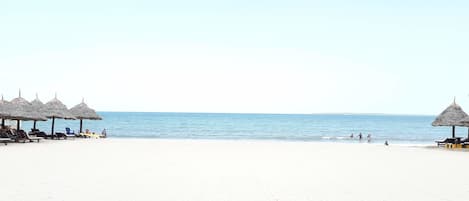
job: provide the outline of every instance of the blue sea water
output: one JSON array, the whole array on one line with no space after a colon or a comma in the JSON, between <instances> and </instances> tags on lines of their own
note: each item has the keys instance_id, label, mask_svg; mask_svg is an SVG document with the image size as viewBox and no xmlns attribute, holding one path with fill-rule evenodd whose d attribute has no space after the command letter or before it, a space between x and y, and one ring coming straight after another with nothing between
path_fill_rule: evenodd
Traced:
<instances>
[{"instance_id":1,"label":"blue sea water","mask_svg":"<svg viewBox=\"0 0 469 201\"><path fill-rule=\"evenodd\" d=\"M224 114L202 113L154 113L132 112L98 112L104 119L100 121L84 120L83 129L87 128L98 133L106 127L109 136L115 138L157 138L188 139L253 139L315 141L325 141L358 142L357 136L361 132L365 138L362 142L366 142L366 135L371 134L373 143L383 143L386 139L391 143L422 144L431 144L436 140L451 136L451 127L432 127L431 123L435 116L381 115L309 114ZM79 120L56 120L56 131L63 131L65 127L70 127L78 133L79 127ZM51 125L51 121L43 122L38 122L37 127L49 133ZM467 128L457 128L457 136L467 136ZM22 124L23 129L27 130L32 127L32 122L26 122ZM352 133L356 136L353 140L349 138Z\"/></svg>"}]
</instances>

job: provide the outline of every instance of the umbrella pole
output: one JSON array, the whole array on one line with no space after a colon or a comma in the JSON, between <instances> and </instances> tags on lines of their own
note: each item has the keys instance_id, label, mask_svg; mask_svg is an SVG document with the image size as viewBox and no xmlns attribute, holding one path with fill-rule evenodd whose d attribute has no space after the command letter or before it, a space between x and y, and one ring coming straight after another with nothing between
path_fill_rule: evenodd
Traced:
<instances>
[{"instance_id":1,"label":"umbrella pole","mask_svg":"<svg viewBox=\"0 0 469 201\"><path fill-rule=\"evenodd\" d=\"M1 123L2 129L5 128L5 119L2 118L2 122Z\"/></svg>"},{"instance_id":2,"label":"umbrella pole","mask_svg":"<svg viewBox=\"0 0 469 201\"><path fill-rule=\"evenodd\" d=\"M80 126L79 133L82 133L82 129L83 119L80 119ZM468 132L469 132L469 131L468 130Z\"/></svg>"},{"instance_id":3,"label":"umbrella pole","mask_svg":"<svg viewBox=\"0 0 469 201\"><path fill-rule=\"evenodd\" d=\"M36 128L36 122L38 121L34 120L33 127L34 131Z\"/></svg>"},{"instance_id":4,"label":"umbrella pole","mask_svg":"<svg viewBox=\"0 0 469 201\"><path fill-rule=\"evenodd\" d=\"M54 131L55 117L52 117L52 121L51 136L52 140L54 137Z\"/></svg>"},{"instance_id":5,"label":"umbrella pole","mask_svg":"<svg viewBox=\"0 0 469 201\"><path fill-rule=\"evenodd\" d=\"M452 126L452 138L455 138L455 126Z\"/></svg>"},{"instance_id":6,"label":"umbrella pole","mask_svg":"<svg viewBox=\"0 0 469 201\"><path fill-rule=\"evenodd\" d=\"M17 120L17 131L21 130L20 129L20 120Z\"/></svg>"}]
</instances>

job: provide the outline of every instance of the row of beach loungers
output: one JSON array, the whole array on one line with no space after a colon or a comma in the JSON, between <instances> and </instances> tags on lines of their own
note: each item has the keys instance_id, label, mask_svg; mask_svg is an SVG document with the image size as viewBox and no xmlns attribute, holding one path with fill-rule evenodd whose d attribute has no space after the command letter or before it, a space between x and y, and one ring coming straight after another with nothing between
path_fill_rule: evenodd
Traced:
<instances>
[{"instance_id":1,"label":"row of beach loungers","mask_svg":"<svg viewBox=\"0 0 469 201\"><path fill-rule=\"evenodd\" d=\"M439 147L442 146L449 148L469 148L469 137L465 139L463 139L460 137L456 137L454 138L446 138L445 140L439 141L435 141Z\"/></svg>"},{"instance_id":2,"label":"row of beach loungers","mask_svg":"<svg viewBox=\"0 0 469 201\"><path fill-rule=\"evenodd\" d=\"M62 133L63 132L56 132L55 134L51 135L37 129L33 129L29 132L25 132L24 130L18 130L10 128L6 128L4 129L0 129L0 143L6 144L13 142L23 142L21 143L29 142L33 142L37 141L38 142L44 139L58 139L56 140L65 139L75 139L76 137L87 138L105 138L106 134L105 129L102 134L99 134L88 132L76 134L70 128L66 128L66 132Z\"/></svg>"}]
</instances>

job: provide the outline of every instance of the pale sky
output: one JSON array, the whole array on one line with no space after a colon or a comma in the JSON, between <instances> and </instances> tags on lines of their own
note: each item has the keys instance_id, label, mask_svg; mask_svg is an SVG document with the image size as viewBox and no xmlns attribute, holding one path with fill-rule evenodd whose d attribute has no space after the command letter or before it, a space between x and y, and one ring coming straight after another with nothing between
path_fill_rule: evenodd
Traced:
<instances>
[{"instance_id":1,"label":"pale sky","mask_svg":"<svg viewBox=\"0 0 469 201\"><path fill-rule=\"evenodd\" d=\"M455 95L459 104L469 111L469 4L464 1L430 1L426 0L390 1L361 0L355 1L294 1L242 1L204 1L84 0L72 2L57 0L28 1L14 0L1 0L0 5L0 92L9 100L16 97L20 87L24 98L32 100L37 92L41 101L48 102L57 91L59 98L70 107L80 102L83 96L89 105L99 111L205 112L268 113L349 113L438 114L451 103Z\"/></svg>"}]
</instances>

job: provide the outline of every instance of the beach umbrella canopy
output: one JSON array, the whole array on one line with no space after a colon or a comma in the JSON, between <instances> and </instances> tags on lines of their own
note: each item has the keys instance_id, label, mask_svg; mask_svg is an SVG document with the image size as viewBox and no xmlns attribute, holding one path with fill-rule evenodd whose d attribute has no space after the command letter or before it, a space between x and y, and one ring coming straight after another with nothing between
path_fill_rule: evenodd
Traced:
<instances>
[{"instance_id":1,"label":"beach umbrella canopy","mask_svg":"<svg viewBox=\"0 0 469 201\"><path fill-rule=\"evenodd\" d=\"M30 103L20 95L20 96L14 99L10 102L11 111L10 112L10 118L8 119L19 120L34 120L45 121L47 120L46 116L45 116L34 110L34 109L31 103Z\"/></svg>"},{"instance_id":2,"label":"beach umbrella canopy","mask_svg":"<svg viewBox=\"0 0 469 201\"><path fill-rule=\"evenodd\" d=\"M52 119L52 123L51 134L53 137L54 133L54 128L55 120L56 118L61 119L75 119L75 118L61 101L57 99L56 95L53 99L45 104L45 108L44 113L47 118L51 118Z\"/></svg>"},{"instance_id":3,"label":"beach umbrella canopy","mask_svg":"<svg viewBox=\"0 0 469 201\"><path fill-rule=\"evenodd\" d=\"M97 114L95 110L88 107L86 103L85 104L83 99L82 102L79 104L71 108L70 111L75 118L80 119L98 120L102 120L102 118Z\"/></svg>"},{"instance_id":4,"label":"beach umbrella canopy","mask_svg":"<svg viewBox=\"0 0 469 201\"><path fill-rule=\"evenodd\" d=\"M84 98L81 103L71 108L70 111L75 117L75 118L80 119L80 128L79 132L82 133L82 129L83 119L94 120L102 120L102 119L96 112L96 111L88 107L87 104L84 103Z\"/></svg>"},{"instance_id":5,"label":"beach umbrella canopy","mask_svg":"<svg viewBox=\"0 0 469 201\"><path fill-rule=\"evenodd\" d=\"M46 116L46 111L45 104L41 101L39 99L37 94L36 93L36 97L32 102L31 100L31 104L34 110L36 111L40 114L44 116ZM33 128L36 129L36 120L34 120L34 123Z\"/></svg>"},{"instance_id":6,"label":"beach umbrella canopy","mask_svg":"<svg viewBox=\"0 0 469 201\"><path fill-rule=\"evenodd\" d=\"M10 105L12 110L11 110L9 119L17 120L18 122L17 126L17 130L19 130L19 121L22 120L33 120L46 121L47 119L45 116L34 110L34 109L31 103L30 103L25 99L21 97L21 92L20 92L18 97L12 100Z\"/></svg>"},{"instance_id":7,"label":"beach umbrella canopy","mask_svg":"<svg viewBox=\"0 0 469 201\"><path fill-rule=\"evenodd\" d=\"M8 101L4 100L3 95L2 96L0 102L0 117L3 118L7 118L10 116L11 108L12 110L10 103Z\"/></svg>"},{"instance_id":8,"label":"beach umbrella canopy","mask_svg":"<svg viewBox=\"0 0 469 201\"><path fill-rule=\"evenodd\" d=\"M451 105L446 108L441 114L437 116L435 120L433 121L432 126L451 126L452 128L452 137L455 138L455 126L464 126L464 124L460 121L462 120L468 116L458 104L454 101Z\"/></svg>"},{"instance_id":9,"label":"beach umbrella canopy","mask_svg":"<svg viewBox=\"0 0 469 201\"><path fill-rule=\"evenodd\" d=\"M75 118L70 112L67 108L66 104L65 106L60 100L58 100L56 96L55 98L45 104L44 111L44 115L48 118L67 119L75 119Z\"/></svg>"},{"instance_id":10,"label":"beach umbrella canopy","mask_svg":"<svg viewBox=\"0 0 469 201\"><path fill-rule=\"evenodd\" d=\"M468 127L468 140L469 138L469 116L464 118L459 122L465 127Z\"/></svg>"},{"instance_id":11,"label":"beach umbrella canopy","mask_svg":"<svg viewBox=\"0 0 469 201\"><path fill-rule=\"evenodd\" d=\"M463 125L461 126L469 127L469 116L466 117L461 120L460 119L460 123Z\"/></svg>"},{"instance_id":12,"label":"beach umbrella canopy","mask_svg":"<svg viewBox=\"0 0 469 201\"><path fill-rule=\"evenodd\" d=\"M2 120L2 121L1 125L3 129L5 125L5 119L7 119L11 117L10 115L11 109L12 111L11 105L8 101L4 100L3 95L0 101L0 117Z\"/></svg>"}]
</instances>

